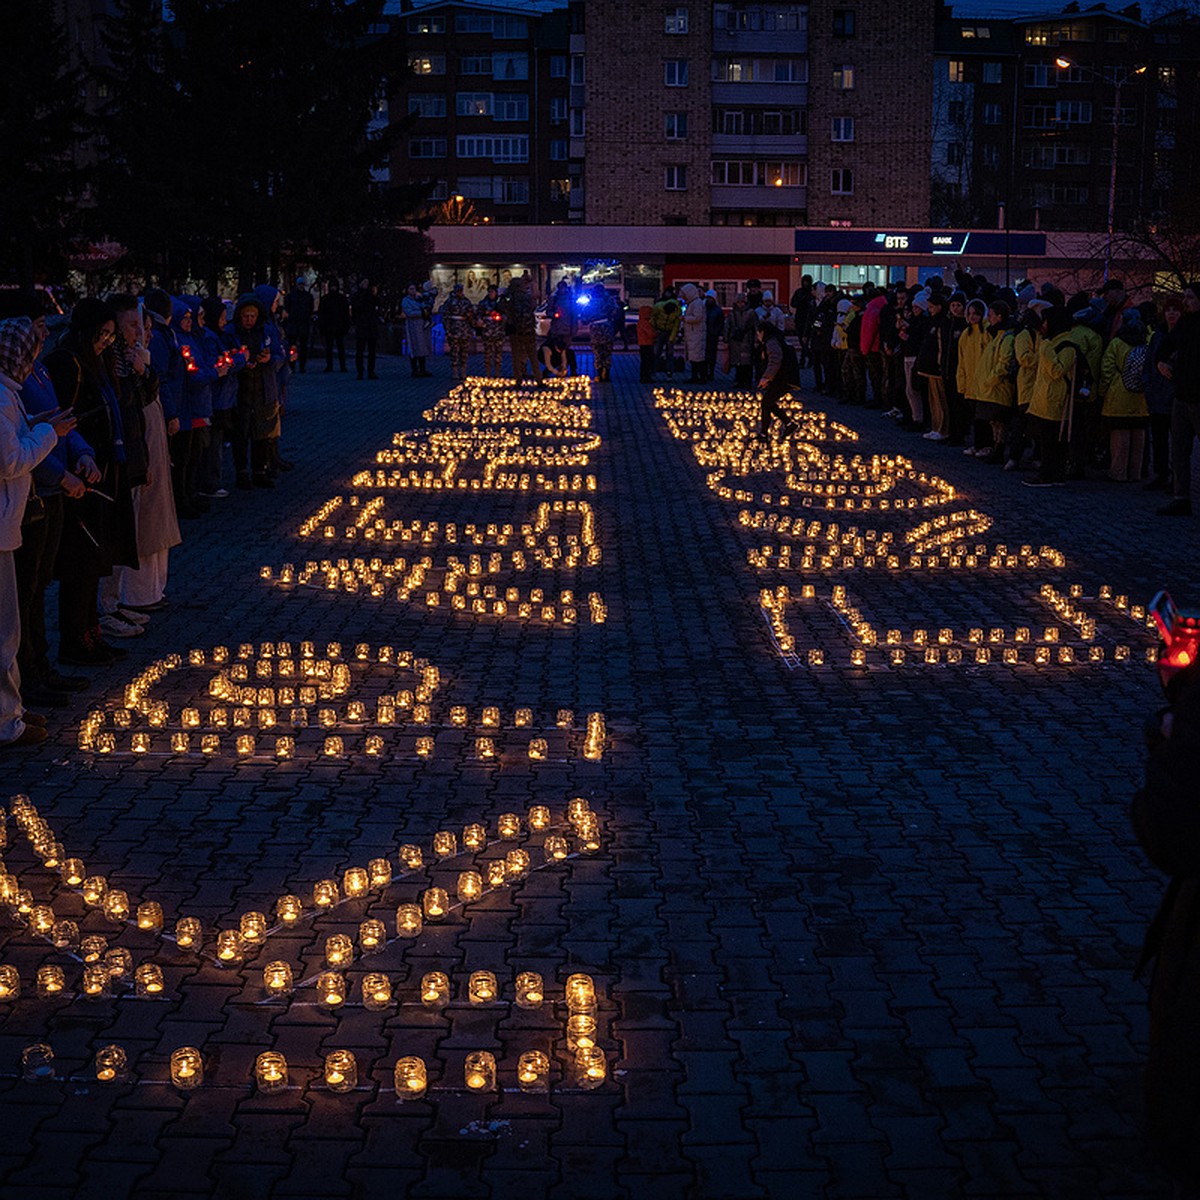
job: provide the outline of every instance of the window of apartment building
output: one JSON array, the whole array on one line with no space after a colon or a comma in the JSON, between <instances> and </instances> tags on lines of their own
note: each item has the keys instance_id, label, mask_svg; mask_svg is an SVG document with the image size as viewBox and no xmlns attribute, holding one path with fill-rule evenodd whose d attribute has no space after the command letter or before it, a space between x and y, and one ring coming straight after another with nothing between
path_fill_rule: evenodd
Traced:
<instances>
[{"instance_id":1,"label":"window of apartment building","mask_svg":"<svg viewBox=\"0 0 1200 1200\"><path fill-rule=\"evenodd\" d=\"M527 53L523 52L497 52L492 56L493 64L493 78L500 80L523 80L529 78L529 57Z\"/></svg>"},{"instance_id":2,"label":"window of apartment building","mask_svg":"<svg viewBox=\"0 0 1200 1200\"><path fill-rule=\"evenodd\" d=\"M991 35L991 30L989 25L976 25L974 26L961 26L960 31L962 38L970 40L973 39L990 39Z\"/></svg>"},{"instance_id":3,"label":"window of apartment building","mask_svg":"<svg viewBox=\"0 0 1200 1200\"><path fill-rule=\"evenodd\" d=\"M1177 110L1169 108L1158 109L1156 123L1157 130L1162 133L1171 134L1175 133L1177 126Z\"/></svg>"},{"instance_id":4,"label":"window of apartment building","mask_svg":"<svg viewBox=\"0 0 1200 1200\"><path fill-rule=\"evenodd\" d=\"M413 93L408 96L408 113L424 118L444 118L447 114L447 102L445 94L427 94Z\"/></svg>"},{"instance_id":5,"label":"window of apartment building","mask_svg":"<svg viewBox=\"0 0 1200 1200\"><path fill-rule=\"evenodd\" d=\"M468 199L481 199L492 200L494 192L494 188L492 175L478 177L464 176L459 177L456 184L456 192Z\"/></svg>"},{"instance_id":6,"label":"window of apartment building","mask_svg":"<svg viewBox=\"0 0 1200 1200\"><path fill-rule=\"evenodd\" d=\"M570 121L569 132L571 137L576 138L581 138L585 136L586 124L586 114L585 110L580 108L570 110Z\"/></svg>"},{"instance_id":7,"label":"window of apartment building","mask_svg":"<svg viewBox=\"0 0 1200 1200\"><path fill-rule=\"evenodd\" d=\"M498 93L495 98L495 120L500 121L529 121L529 96L522 94Z\"/></svg>"},{"instance_id":8,"label":"window of apartment building","mask_svg":"<svg viewBox=\"0 0 1200 1200\"><path fill-rule=\"evenodd\" d=\"M712 64L712 79L717 82L742 83L806 83L808 79L808 59L773 57L750 58L740 57L715 57Z\"/></svg>"},{"instance_id":9,"label":"window of apartment building","mask_svg":"<svg viewBox=\"0 0 1200 1200\"><path fill-rule=\"evenodd\" d=\"M465 55L460 59L459 70L460 75L492 75L493 61L492 55L487 55Z\"/></svg>"},{"instance_id":10,"label":"window of apartment building","mask_svg":"<svg viewBox=\"0 0 1200 1200\"><path fill-rule=\"evenodd\" d=\"M994 144L984 144L981 148L981 158L982 164L985 168L994 169L998 169L1000 165L1000 150L998 146Z\"/></svg>"},{"instance_id":11,"label":"window of apartment building","mask_svg":"<svg viewBox=\"0 0 1200 1200\"><path fill-rule=\"evenodd\" d=\"M833 67L833 90L849 91L855 89L855 75L854 66L847 64L843 64Z\"/></svg>"},{"instance_id":12,"label":"window of apartment building","mask_svg":"<svg viewBox=\"0 0 1200 1200\"><path fill-rule=\"evenodd\" d=\"M953 84L965 83L966 79L965 62L961 60L948 60L948 81Z\"/></svg>"},{"instance_id":13,"label":"window of apartment building","mask_svg":"<svg viewBox=\"0 0 1200 1200\"><path fill-rule=\"evenodd\" d=\"M849 168L834 168L831 172L831 194L840 195L852 195L854 191L853 170Z\"/></svg>"},{"instance_id":14,"label":"window of apartment building","mask_svg":"<svg viewBox=\"0 0 1200 1200\"><path fill-rule=\"evenodd\" d=\"M430 194L430 198L436 200L443 200L447 198L449 194L448 183L443 178L435 181L432 192Z\"/></svg>"},{"instance_id":15,"label":"window of apartment building","mask_svg":"<svg viewBox=\"0 0 1200 1200\"><path fill-rule=\"evenodd\" d=\"M854 118L850 116L831 117L831 140L835 142L853 142L855 139Z\"/></svg>"},{"instance_id":16,"label":"window of apartment building","mask_svg":"<svg viewBox=\"0 0 1200 1200\"><path fill-rule=\"evenodd\" d=\"M669 112L664 115L665 131L665 139L670 140L685 140L688 134L688 114L681 112Z\"/></svg>"},{"instance_id":17,"label":"window of apartment building","mask_svg":"<svg viewBox=\"0 0 1200 1200\"><path fill-rule=\"evenodd\" d=\"M444 14L410 16L407 23L407 29L410 34L428 35L433 34L446 34L446 18Z\"/></svg>"},{"instance_id":18,"label":"window of apartment building","mask_svg":"<svg viewBox=\"0 0 1200 1200\"><path fill-rule=\"evenodd\" d=\"M550 179L549 184L549 197L552 203L561 203L569 201L571 190L571 181L568 177L563 179Z\"/></svg>"},{"instance_id":19,"label":"window of apartment building","mask_svg":"<svg viewBox=\"0 0 1200 1200\"><path fill-rule=\"evenodd\" d=\"M677 191L687 190L687 168L685 164L666 166L664 172L664 190Z\"/></svg>"},{"instance_id":20,"label":"window of apartment building","mask_svg":"<svg viewBox=\"0 0 1200 1200\"><path fill-rule=\"evenodd\" d=\"M408 61L409 68L414 75L444 75L446 70L446 60L444 55L423 56L419 55L409 55Z\"/></svg>"},{"instance_id":21,"label":"window of apartment building","mask_svg":"<svg viewBox=\"0 0 1200 1200\"><path fill-rule=\"evenodd\" d=\"M454 27L455 33L492 33L493 27L493 16L485 14L471 12L455 14Z\"/></svg>"},{"instance_id":22,"label":"window of apartment building","mask_svg":"<svg viewBox=\"0 0 1200 1200\"><path fill-rule=\"evenodd\" d=\"M1109 27L1105 32L1104 41L1107 43L1124 43L1129 41L1129 31L1123 28Z\"/></svg>"},{"instance_id":23,"label":"window of apartment building","mask_svg":"<svg viewBox=\"0 0 1200 1200\"><path fill-rule=\"evenodd\" d=\"M549 69L549 74L551 78L565 78L567 74L567 55L556 54L550 56Z\"/></svg>"},{"instance_id":24,"label":"window of apartment building","mask_svg":"<svg viewBox=\"0 0 1200 1200\"><path fill-rule=\"evenodd\" d=\"M985 103L982 107L982 120L984 125L998 125L1002 123L1002 106L998 103Z\"/></svg>"},{"instance_id":25,"label":"window of apartment building","mask_svg":"<svg viewBox=\"0 0 1200 1200\"><path fill-rule=\"evenodd\" d=\"M459 158L489 158L498 163L514 163L527 162L529 138L525 136L458 136L456 143L456 153Z\"/></svg>"},{"instance_id":26,"label":"window of apartment building","mask_svg":"<svg viewBox=\"0 0 1200 1200\"><path fill-rule=\"evenodd\" d=\"M568 143L566 139L551 139L549 143L549 156L552 161L566 161L568 154Z\"/></svg>"},{"instance_id":27,"label":"window of apartment building","mask_svg":"<svg viewBox=\"0 0 1200 1200\"><path fill-rule=\"evenodd\" d=\"M666 59L664 63L664 85L668 87L688 87L688 59Z\"/></svg>"},{"instance_id":28,"label":"window of apartment building","mask_svg":"<svg viewBox=\"0 0 1200 1200\"><path fill-rule=\"evenodd\" d=\"M455 105L456 115L462 117L478 116L483 117L489 117L493 115L493 95L489 92L461 92L456 94Z\"/></svg>"},{"instance_id":29,"label":"window of apartment building","mask_svg":"<svg viewBox=\"0 0 1200 1200\"><path fill-rule=\"evenodd\" d=\"M734 6L727 4L716 4L713 10L713 20L714 30L720 32L805 32L807 28L808 5L778 5L768 6L758 5Z\"/></svg>"},{"instance_id":30,"label":"window of apartment building","mask_svg":"<svg viewBox=\"0 0 1200 1200\"><path fill-rule=\"evenodd\" d=\"M948 142L946 145L946 164L952 166L958 166L962 164L963 160L963 144L959 142Z\"/></svg>"},{"instance_id":31,"label":"window of apartment building","mask_svg":"<svg viewBox=\"0 0 1200 1200\"><path fill-rule=\"evenodd\" d=\"M1036 104L1024 106L1024 127L1035 129L1047 129L1053 126L1055 119L1055 106L1050 104Z\"/></svg>"},{"instance_id":32,"label":"window of apartment building","mask_svg":"<svg viewBox=\"0 0 1200 1200\"><path fill-rule=\"evenodd\" d=\"M807 110L803 109L728 108L718 107L713 109L712 133L734 136L787 136L806 135L808 131Z\"/></svg>"},{"instance_id":33,"label":"window of apartment building","mask_svg":"<svg viewBox=\"0 0 1200 1200\"><path fill-rule=\"evenodd\" d=\"M558 123L566 121L567 117L567 99L564 97L554 97L550 99L549 108L549 114L551 122Z\"/></svg>"},{"instance_id":34,"label":"window of apartment building","mask_svg":"<svg viewBox=\"0 0 1200 1200\"><path fill-rule=\"evenodd\" d=\"M1026 64L1024 68L1024 85L1029 88L1041 88L1056 87L1058 83L1058 68L1052 64Z\"/></svg>"},{"instance_id":35,"label":"window of apartment building","mask_svg":"<svg viewBox=\"0 0 1200 1200\"><path fill-rule=\"evenodd\" d=\"M833 36L843 38L854 37L856 32L856 21L854 9L838 8L833 11Z\"/></svg>"},{"instance_id":36,"label":"window of apartment building","mask_svg":"<svg viewBox=\"0 0 1200 1200\"><path fill-rule=\"evenodd\" d=\"M1173 66L1160 66L1157 70L1158 83L1162 88L1169 89L1174 89L1176 82L1176 68Z\"/></svg>"},{"instance_id":37,"label":"window of apartment building","mask_svg":"<svg viewBox=\"0 0 1200 1200\"><path fill-rule=\"evenodd\" d=\"M687 34L689 27L689 16L687 8L675 8L666 10L664 22L664 33L670 35Z\"/></svg>"},{"instance_id":38,"label":"window of apartment building","mask_svg":"<svg viewBox=\"0 0 1200 1200\"><path fill-rule=\"evenodd\" d=\"M966 110L965 102L960 100L950 100L947 106L947 115L948 123L955 127L960 127L965 124Z\"/></svg>"},{"instance_id":39,"label":"window of apartment building","mask_svg":"<svg viewBox=\"0 0 1200 1200\"><path fill-rule=\"evenodd\" d=\"M807 182L807 164L796 161L782 161L740 160L715 160L711 162L711 183L718 186L753 187L793 187L804 186Z\"/></svg>"},{"instance_id":40,"label":"window of apartment building","mask_svg":"<svg viewBox=\"0 0 1200 1200\"><path fill-rule=\"evenodd\" d=\"M1117 116L1117 124L1121 126L1131 126L1136 124L1136 107L1122 105ZM1101 122L1110 128L1114 122L1114 106L1110 105L1101 108Z\"/></svg>"},{"instance_id":41,"label":"window of apartment building","mask_svg":"<svg viewBox=\"0 0 1200 1200\"><path fill-rule=\"evenodd\" d=\"M529 182L527 178L515 177L499 177L496 198L497 203L506 205L521 204L529 204Z\"/></svg>"},{"instance_id":42,"label":"window of apartment building","mask_svg":"<svg viewBox=\"0 0 1200 1200\"><path fill-rule=\"evenodd\" d=\"M1055 120L1060 124L1090 124L1092 120L1092 104L1088 101L1059 101L1055 107Z\"/></svg>"},{"instance_id":43,"label":"window of apartment building","mask_svg":"<svg viewBox=\"0 0 1200 1200\"><path fill-rule=\"evenodd\" d=\"M571 55L571 72L570 83L575 86L582 86L585 82L585 58L583 54Z\"/></svg>"},{"instance_id":44,"label":"window of apartment building","mask_svg":"<svg viewBox=\"0 0 1200 1200\"><path fill-rule=\"evenodd\" d=\"M525 18L512 16L494 16L493 21L493 36L498 39L511 40L528 38L528 23Z\"/></svg>"},{"instance_id":45,"label":"window of apartment building","mask_svg":"<svg viewBox=\"0 0 1200 1200\"><path fill-rule=\"evenodd\" d=\"M409 157L414 159L437 158L445 158L447 150L447 139L443 137L416 137L409 140Z\"/></svg>"},{"instance_id":46,"label":"window of apartment building","mask_svg":"<svg viewBox=\"0 0 1200 1200\"><path fill-rule=\"evenodd\" d=\"M982 82L986 84L1000 84L1003 80L1003 64L998 62L983 62L981 71Z\"/></svg>"}]
</instances>

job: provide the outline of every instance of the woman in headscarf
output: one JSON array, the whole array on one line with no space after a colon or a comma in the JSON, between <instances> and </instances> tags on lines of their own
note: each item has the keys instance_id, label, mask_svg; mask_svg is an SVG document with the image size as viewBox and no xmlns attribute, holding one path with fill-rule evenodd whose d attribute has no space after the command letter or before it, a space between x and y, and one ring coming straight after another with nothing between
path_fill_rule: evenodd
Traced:
<instances>
[{"instance_id":1,"label":"woman in headscarf","mask_svg":"<svg viewBox=\"0 0 1200 1200\"><path fill-rule=\"evenodd\" d=\"M30 425L20 401L20 389L32 370L40 343L30 319L21 317L0 322L0 614L5 614L0 624L0 749L36 744L45 740L44 719L26 713L20 696L17 657L20 641L19 603L14 555L21 542L21 525L26 513L32 470L50 454L59 438L74 429L74 417L62 411L42 414L38 424Z\"/></svg>"},{"instance_id":2,"label":"woman in headscarf","mask_svg":"<svg viewBox=\"0 0 1200 1200\"><path fill-rule=\"evenodd\" d=\"M44 361L60 402L73 408L80 431L92 448L102 478L78 499L67 499L56 569L59 584L59 661L72 665L106 665L126 655L106 642L98 620L97 594L100 579L111 574L116 566L138 567L135 522L113 348L117 332L117 316L108 304L90 297L75 305L68 334Z\"/></svg>"}]
</instances>

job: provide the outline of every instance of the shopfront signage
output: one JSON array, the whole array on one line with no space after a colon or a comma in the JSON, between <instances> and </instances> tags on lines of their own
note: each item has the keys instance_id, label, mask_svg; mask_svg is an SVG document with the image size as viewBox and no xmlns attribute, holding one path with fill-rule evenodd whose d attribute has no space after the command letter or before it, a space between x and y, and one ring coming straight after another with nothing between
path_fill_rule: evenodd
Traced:
<instances>
[{"instance_id":1,"label":"shopfront signage","mask_svg":"<svg viewBox=\"0 0 1200 1200\"><path fill-rule=\"evenodd\" d=\"M993 256L1040 257L1046 254L1046 235L1039 232L1008 232L1001 230L883 230L828 228L801 228L795 230L795 251L797 255L835 254L843 257L879 254L917 256Z\"/></svg>"}]
</instances>

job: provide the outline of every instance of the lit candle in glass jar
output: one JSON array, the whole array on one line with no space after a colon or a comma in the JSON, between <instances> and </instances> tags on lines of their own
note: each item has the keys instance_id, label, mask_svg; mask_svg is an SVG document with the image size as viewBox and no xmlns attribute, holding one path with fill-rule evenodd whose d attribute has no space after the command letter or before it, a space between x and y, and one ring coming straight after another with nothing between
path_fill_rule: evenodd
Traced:
<instances>
[{"instance_id":1,"label":"lit candle in glass jar","mask_svg":"<svg viewBox=\"0 0 1200 1200\"><path fill-rule=\"evenodd\" d=\"M464 1066L464 1081L468 1089L475 1092L491 1091L495 1089L496 1072L495 1059L489 1052L480 1051L467 1054Z\"/></svg>"},{"instance_id":2,"label":"lit candle in glass jar","mask_svg":"<svg viewBox=\"0 0 1200 1200\"><path fill-rule=\"evenodd\" d=\"M457 836L451 831L443 830L435 833L433 839L433 851L437 857L442 858L454 856L457 852Z\"/></svg>"},{"instance_id":3,"label":"lit candle in glass jar","mask_svg":"<svg viewBox=\"0 0 1200 1200\"><path fill-rule=\"evenodd\" d=\"M199 1050L193 1047L184 1046L172 1052L170 1060L170 1070L172 1083L180 1091L194 1090L203 1083L204 1074L203 1061Z\"/></svg>"},{"instance_id":4,"label":"lit candle in glass jar","mask_svg":"<svg viewBox=\"0 0 1200 1200\"><path fill-rule=\"evenodd\" d=\"M576 973L568 977L565 987L565 996L569 1011L573 1013L581 1013L594 1014L596 1006L596 995L594 981L590 975L582 973Z\"/></svg>"},{"instance_id":5,"label":"lit candle in glass jar","mask_svg":"<svg viewBox=\"0 0 1200 1200\"><path fill-rule=\"evenodd\" d=\"M319 1003L332 1010L338 1008L346 1001L346 983L343 975L336 971L323 971L318 977L316 986Z\"/></svg>"},{"instance_id":6,"label":"lit candle in glass jar","mask_svg":"<svg viewBox=\"0 0 1200 1200\"><path fill-rule=\"evenodd\" d=\"M548 1092L550 1064L548 1055L538 1049L522 1052L518 1060L517 1077L520 1090L526 1093L543 1093Z\"/></svg>"},{"instance_id":7,"label":"lit candle in glass jar","mask_svg":"<svg viewBox=\"0 0 1200 1200\"><path fill-rule=\"evenodd\" d=\"M458 877L457 894L459 900L466 903L476 900L481 896L483 889L482 878L476 870L468 870L460 873Z\"/></svg>"},{"instance_id":8,"label":"lit candle in glass jar","mask_svg":"<svg viewBox=\"0 0 1200 1200\"><path fill-rule=\"evenodd\" d=\"M216 955L218 962L224 966L234 966L242 963L244 950L241 936L238 930L223 930L218 933Z\"/></svg>"},{"instance_id":9,"label":"lit candle in glass jar","mask_svg":"<svg viewBox=\"0 0 1200 1200\"><path fill-rule=\"evenodd\" d=\"M424 1006L430 1008L442 1007L448 1002L450 989L449 980L445 973L433 971L423 975L421 983L421 999Z\"/></svg>"},{"instance_id":10,"label":"lit candle in glass jar","mask_svg":"<svg viewBox=\"0 0 1200 1200\"><path fill-rule=\"evenodd\" d=\"M538 805L530 808L528 816L529 828L535 832L543 832L551 826L551 814L548 807Z\"/></svg>"},{"instance_id":11,"label":"lit candle in glass jar","mask_svg":"<svg viewBox=\"0 0 1200 1200\"><path fill-rule=\"evenodd\" d=\"M523 878L528 872L530 867L530 856L525 850L515 849L507 852L505 859L505 868L507 877L511 880Z\"/></svg>"},{"instance_id":12,"label":"lit candle in glass jar","mask_svg":"<svg viewBox=\"0 0 1200 1200\"><path fill-rule=\"evenodd\" d=\"M597 1024L594 1016L584 1012L576 1012L569 1016L566 1029L567 1049L573 1052L581 1047L589 1047L595 1045L597 1029Z\"/></svg>"},{"instance_id":13,"label":"lit candle in glass jar","mask_svg":"<svg viewBox=\"0 0 1200 1200\"><path fill-rule=\"evenodd\" d=\"M377 953L385 947L387 938L386 929L382 921L372 918L359 923L359 945L363 954L368 955Z\"/></svg>"},{"instance_id":14,"label":"lit candle in glass jar","mask_svg":"<svg viewBox=\"0 0 1200 1200\"><path fill-rule=\"evenodd\" d=\"M505 813L500 815L497 822L499 835L502 840L513 840L519 838L521 834L521 823L519 815L515 813Z\"/></svg>"},{"instance_id":15,"label":"lit candle in glass jar","mask_svg":"<svg viewBox=\"0 0 1200 1200\"><path fill-rule=\"evenodd\" d=\"M108 996L111 984L111 976L107 965L101 961L85 965L83 975L82 994L89 999L99 1000Z\"/></svg>"},{"instance_id":16,"label":"lit candle in glass jar","mask_svg":"<svg viewBox=\"0 0 1200 1200\"><path fill-rule=\"evenodd\" d=\"M47 905L34 905L29 914L28 923L32 932L41 936L48 936L54 925L55 919L53 909Z\"/></svg>"},{"instance_id":17,"label":"lit candle in glass jar","mask_svg":"<svg viewBox=\"0 0 1200 1200\"><path fill-rule=\"evenodd\" d=\"M336 881L329 879L319 881L314 885L313 894L313 904L319 909L332 907L338 903L340 894Z\"/></svg>"},{"instance_id":18,"label":"lit candle in glass jar","mask_svg":"<svg viewBox=\"0 0 1200 1200\"><path fill-rule=\"evenodd\" d=\"M573 826L578 825L579 821L591 813L590 802L583 797L575 797L568 802L567 811L567 819Z\"/></svg>"},{"instance_id":19,"label":"lit candle in glass jar","mask_svg":"<svg viewBox=\"0 0 1200 1200\"><path fill-rule=\"evenodd\" d=\"M83 883L86 876L83 861L77 858L68 858L63 861L60 870L61 877L68 887L77 888ZM0 895L0 900L4 899Z\"/></svg>"},{"instance_id":20,"label":"lit candle in glass jar","mask_svg":"<svg viewBox=\"0 0 1200 1200\"><path fill-rule=\"evenodd\" d=\"M464 848L473 852L477 852L486 848L487 841L486 828L482 824L472 823L464 827L462 837Z\"/></svg>"},{"instance_id":21,"label":"lit candle in glass jar","mask_svg":"<svg viewBox=\"0 0 1200 1200\"><path fill-rule=\"evenodd\" d=\"M164 989L164 980L161 967L153 963L142 963L137 968L135 975L135 988L137 996L150 997L160 995Z\"/></svg>"},{"instance_id":22,"label":"lit candle in glass jar","mask_svg":"<svg viewBox=\"0 0 1200 1200\"><path fill-rule=\"evenodd\" d=\"M138 929L158 933L163 930L163 912L160 904L154 901L144 901L138 905L136 918Z\"/></svg>"},{"instance_id":23,"label":"lit candle in glass jar","mask_svg":"<svg viewBox=\"0 0 1200 1200\"><path fill-rule=\"evenodd\" d=\"M292 994L294 983L292 970L289 964L283 961L274 961L264 966L262 974L263 987L268 996L287 996Z\"/></svg>"},{"instance_id":24,"label":"lit candle in glass jar","mask_svg":"<svg viewBox=\"0 0 1200 1200\"><path fill-rule=\"evenodd\" d=\"M107 948L107 940L101 935L91 935L82 939L80 945L80 954L85 964L97 963L104 958Z\"/></svg>"},{"instance_id":25,"label":"lit candle in glass jar","mask_svg":"<svg viewBox=\"0 0 1200 1200\"><path fill-rule=\"evenodd\" d=\"M575 1059L577 1076L577 1081L580 1087L590 1090L600 1087L604 1083L607 1073L607 1064L603 1049L597 1046L581 1047L577 1050Z\"/></svg>"},{"instance_id":26,"label":"lit candle in glass jar","mask_svg":"<svg viewBox=\"0 0 1200 1200\"><path fill-rule=\"evenodd\" d=\"M56 965L44 965L38 968L36 975L36 992L39 998L52 998L62 994L65 990L65 976L62 968ZM4 996L0 998L7 999L11 997Z\"/></svg>"},{"instance_id":27,"label":"lit candle in glass jar","mask_svg":"<svg viewBox=\"0 0 1200 1200\"><path fill-rule=\"evenodd\" d=\"M258 1091L267 1094L275 1093L286 1089L288 1085L288 1068L284 1054L269 1050L258 1055L255 1066L255 1078Z\"/></svg>"},{"instance_id":28,"label":"lit candle in glass jar","mask_svg":"<svg viewBox=\"0 0 1200 1200\"><path fill-rule=\"evenodd\" d=\"M115 1044L109 1044L96 1051L94 1066L96 1080L100 1083L117 1083L127 1080L128 1070L127 1054L123 1048Z\"/></svg>"},{"instance_id":29,"label":"lit candle in glass jar","mask_svg":"<svg viewBox=\"0 0 1200 1200\"><path fill-rule=\"evenodd\" d=\"M380 1011L391 1005L393 993L391 984L385 973L373 972L364 976L362 982L362 1001L365 1008L372 1011Z\"/></svg>"},{"instance_id":30,"label":"lit candle in glass jar","mask_svg":"<svg viewBox=\"0 0 1200 1200\"><path fill-rule=\"evenodd\" d=\"M285 926L294 924L301 918L303 911L303 903L300 897L293 894L286 894L278 899L275 907L276 917L279 922Z\"/></svg>"},{"instance_id":31,"label":"lit candle in glass jar","mask_svg":"<svg viewBox=\"0 0 1200 1200\"><path fill-rule=\"evenodd\" d=\"M360 897L369 891L371 884L370 875L366 869L359 867L352 867L345 871L343 877L343 893L347 898Z\"/></svg>"},{"instance_id":32,"label":"lit candle in glass jar","mask_svg":"<svg viewBox=\"0 0 1200 1200\"><path fill-rule=\"evenodd\" d=\"M408 903L399 905L396 911L395 927L398 937L414 937L420 934L422 927L422 914L421 909L417 904Z\"/></svg>"},{"instance_id":33,"label":"lit candle in glass jar","mask_svg":"<svg viewBox=\"0 0 1200 1200\"><path fill-rule=\"evenodd\" d=\"M545 999L543 977L538 972L521 972L516 976L515 989L516 1003L518 1007L531 1009L540 1007Z\"/></svg>"},{"instance_id":34,"label":"lit candle in glass jar","mask_svg":"<svg viewBox=\"0 0 1200 1200\"><path fill-rule=\"evenodd\" d=\"M415 749L418 756L423 757L428 757L432 755L434 748L434 741L433 737L424 736L416 738Z\"/></svg>"},{"instance_id":35,"label":"lit candle in glass jar","mask_svg":"<svg viewBox=\"0 0 1200 1200\"><path fill-rule=\"evenodd\" d=\"M425 921L435 922L443 920L449 908L449 899L445 890L439 887L429 887L422 895L422 904Z\"/></svg>"},{"instance_id":36,"label":"lit candle in glass jar","mask_svg":"<svg viewBox=\"0 0 1200 1200\"><path fill-rule=\"evenodd\" d=\"M105 919L114 924L122 924L128 920L130 914L128 896L123 890L113 889L106 892L103 897L102 906Z\"/></svg>"},{"instance_id":37,"label":"lit candle in glass jar","mask_svg":"<svg viewBox=\"0 0 1200 1200\"><path fill-rule=\"evenodd\" d=\"M427 1073L424 1061L415 1055L399 1058L394 1069L394 1083L398 1101L403 1101L423 1098L427 1089Z\"/></svg>"},{"instance_id":38,"label":"lit candle in glass jar","mask_svg":"<svg viewBox=\"0 0 1200 1200\"><path fill-rule=\"evenodd\" d=\"M489 971L483 970L474 972L469 976L468 987L468 998L472 1004L490 1003L498 997L498 986L495 974Z\"/></svg>"},{"instance_id":39,"label":"lit candle in glass jar","mask_svg":"<svg viewBox=\"0 0 1200 1200\"><path fill-rule=\"evenodd\" d=\"M569 856L569 847L566 839L559 835L551 835L544 840L544 854L547 862L556 862L564 860Z\"/></svg>"},{"instance_id":40,"label":"lit candle in glass jar","mask_svg":"<svg viewBox=\"0 0 1200 1200\"><path fill-rule=\"evenodd\" d=\"M353 943L348 936L341 934L334 934L326 938L324 950L325 963L331 968L343 968L350 965L353 960Z\"/></svg>"},{"instance_id":41,"label":"lit candle in glass jar","mask_svg":"<svg viewBox=\"0 0 1200 1200\"><path fill-rule=\"evenodd\" d=\"M507 881L507 869L505 859L494 859L487 862L487 879L489 887L494 888L504 886Z\"/></svg>"},{"instance_id":42,"label":"lit candle in glass jar","mask_svg":"<svg viewBox=\"0 0 1200 1200\"><path fill-rule=\"evenodd\" d=\"M345 1093L353 1090L357 1084L357 1064L353 1052L348 1050L335 1050L326 1055L324 1063L324 1077L326 1085L335 1093Z\"/></svg>"}]
</instances>

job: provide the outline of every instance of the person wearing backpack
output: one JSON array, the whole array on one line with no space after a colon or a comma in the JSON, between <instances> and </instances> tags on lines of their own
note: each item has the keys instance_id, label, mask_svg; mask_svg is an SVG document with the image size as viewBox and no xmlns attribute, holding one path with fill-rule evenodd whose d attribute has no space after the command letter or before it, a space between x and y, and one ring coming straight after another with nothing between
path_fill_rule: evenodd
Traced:
<instances>
[{"instance_id":1,"label":"person wearing backpack","mask_svg":"<svg viewBox=\"0 0 1200 1200\"><path fill-rule=\"evenodd\" d=\"M1136 308L1123 309L1121 324L1104 352L1099 379L1099 388L1102 404L1101 415L1109 431L1110 453L1109 479L1118 482L1140 482L1149 414L1145 392L1146 332L1142 317Z\"/></svg>"},{"instance_id":2,"label":"person wearing backpack","mask_svg":"<svg viewBox=\"0 0 1200 1200\"><path fill-rule=\"evenodd\" d=\"M1062 486L1064 479L1064 451L1072 405L1074 401L1073 388L1077 390L1083 356L1074 342L1071 315L1062 309L1053 306L1045 312L1036 378L1029 406L1029 422L1040 453L1041 467L1037 474L1021 481L1026 487Z\"/></svg>"},{"instance_id":3,"label":"person wearing backpack","mask_svg":"<svg viewBox=\"0 0 1200 1200\"><path fill-rule=\"evenodd\" d=\"M757 328L757 337L766 363L758 384L760 395L760 440L766 440L770 418L777 417L781 423L780 439L789 438L799 427L780 405L779 400L789 391L789 383L787 362L790 353L793 375L799 375L795 351L786 343L782 331L769 322L761 322Z\"/></svg>"}]
</instances>

